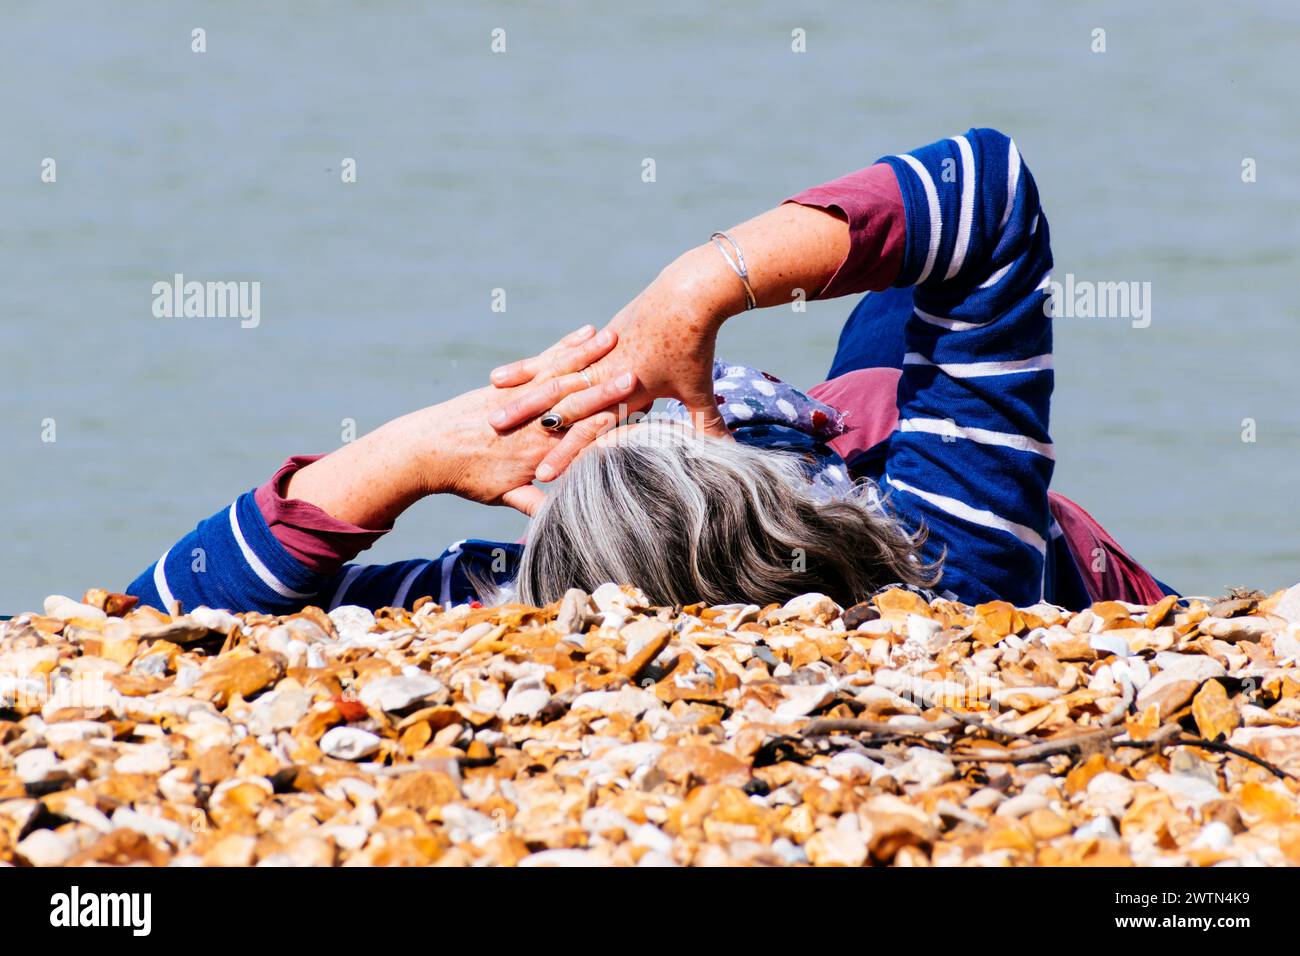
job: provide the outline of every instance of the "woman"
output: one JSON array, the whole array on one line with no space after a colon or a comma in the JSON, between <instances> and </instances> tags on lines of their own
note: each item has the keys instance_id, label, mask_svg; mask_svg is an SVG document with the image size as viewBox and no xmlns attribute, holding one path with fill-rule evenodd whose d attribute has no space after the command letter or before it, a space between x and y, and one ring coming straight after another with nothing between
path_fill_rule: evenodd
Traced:
<instances>
[{"instance_id":1,"label":"woman","mask_svg":"<svg viewBox=\"0 0 1300 956\"><path fill-rule=\"evenodd\" d=\"M804 193L680 256L597 335L584 329L542 355L494 371L493 386L396 421L322 459L293 458L266 484L199 526L130 586L146 603L221 606L284 612L305 604L408 605L425 593L444 603L479 595L478 582L516 582L520 599L545 604L571 585L589 588L610 579L638 585L658 604L742 600L764 603L818 590L846 605L891 582L932 585L941 593L972 603L998 598L1024 605L1044 599L1075 608L1101 596L1151 601L1166 592L1076 506L1048 493L1054 455L1047 429L1052 384L1050 319L1045 308L1052 261L1048 231L1034 182L1011 139L993 130L979 129L900 155ZM842 335L833 378L808 395L752 370L713 362L714 340L723 321L749 308L891 288L904 291L866 297ZM463 541L437 559L382 566L344 566L421 496L444 491L534 513L526 546ZM618 425L621 414L675 396L668 415L693 421L695 432L665 423ZM530 483L533 477L557 483L548 497Z\"/></svg>"}]
</instances>

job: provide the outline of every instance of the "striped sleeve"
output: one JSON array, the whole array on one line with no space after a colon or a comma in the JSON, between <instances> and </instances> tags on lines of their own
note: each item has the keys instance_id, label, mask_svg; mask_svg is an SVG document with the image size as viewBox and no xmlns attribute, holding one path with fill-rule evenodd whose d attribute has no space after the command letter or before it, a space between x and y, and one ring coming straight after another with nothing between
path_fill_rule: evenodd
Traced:
<instances>
[{"instance_id":1,"label":"striped sleeve","mask_svg":"<svg viewBox=\"0 0 1300 956\"><path fill-rule=\"evenodd\" d=\"M174 602L185 612L201 605L229 610L287 614L313 604L327 609L348 603L373 609L389 606L409 607L419 598L429 594L441 603L462 603L476 598L478 582L506 583L515 575L520 545L475 540L458 543L435 559L366 566L350 565L331 575L318 574L293 557L273 535L251 491L200 524L169 549L128 587L127 592L140 598L141 603L169 611Z\"/></svg>"},{"instance_id":2,"label":"striped sleeve","mask_svg":"<svg viewBox=\"0 0 1300 956\"><path fill-rule=\"evenodd\" d=\"M441 605L465 603L482 598L482 585L506 586L517 573L522 546L512 543L471 539L455 543L435 560L416 559L389 565L347 565L322 588L319 605L327 611L344 604L358 605L372 609L391 606L410 607L421 597L430 596Z\"/></svg>"},{"instance_id":3,"label":"striped sleeve","mask_svg":"<svg viewBox=\"0 0 1300 956\"><path fill-rule=\"evenodd\" d=\"M976 129L902 155L884 157L897 177L906 212L906 242L898 286L913 286L913 313L906 330L906 350L899 386L899 424L890 441L885 476L894 509L904 518L928 527L927 559L946 554L942 588L971 603L999 598L1027 604L1048 596L1045 580L1050 521L1047 492L1055 459L1048 428L1053 377L1050 318L1044 307L1052 262L1047 221L1040 208L1036 186L1012 139L992 129Z\"/></svg>"}]
</instances>

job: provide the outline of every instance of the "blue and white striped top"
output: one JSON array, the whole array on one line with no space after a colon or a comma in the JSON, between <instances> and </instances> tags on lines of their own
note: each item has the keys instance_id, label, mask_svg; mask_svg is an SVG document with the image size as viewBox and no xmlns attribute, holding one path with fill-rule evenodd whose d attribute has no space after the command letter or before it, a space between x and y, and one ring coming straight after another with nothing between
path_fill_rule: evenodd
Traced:
<instances>
[{"instance_id":1,"label":"blue and white striped top","mask_svg":"<svg viewBox=\"0 0 1300 956\"><path fill-rule=\"evenodd\" d=\"M431 596L441 604L468 602L476 597L474 581L491 580L503 585L513 578L522 549L518 544L475 540L459 541L433 560L416 559L385 565L347 565L333 575L315 573L291 556L274 537L251 490L189 532L126 589L146 604L165 610L175 601L186 610L202 605L241 611L257 610L275 614L290 613L312 603L328 610L343 605L357 605L373 609L388 606L410 607L420 596Z\"/></svg>"}]
</instances>

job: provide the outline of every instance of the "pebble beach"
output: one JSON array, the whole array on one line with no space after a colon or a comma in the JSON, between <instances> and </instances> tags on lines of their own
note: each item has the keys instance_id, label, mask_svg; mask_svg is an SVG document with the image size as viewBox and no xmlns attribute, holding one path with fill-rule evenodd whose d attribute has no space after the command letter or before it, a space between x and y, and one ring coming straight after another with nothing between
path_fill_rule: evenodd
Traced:
<instances>
[{"instance_id":1,"label":"pebble beach","mask_svg":"<svg viewBox=\"0 0 1300 956\"><path fill-rule=\"evenodd\" d=\"M1244 592L1143 606L1107 601L1075 614L1051 606L963 605L894 588L848 609L814 593L782 605L652 608L635 589L608 584L589 595L576 589L548 608L416 605L415 609L310 608L286 617L199 608L170 616L104 590L46 599L43 609L0 623L0 865L305 866L1135 866L1288 865L1300 863L1300 585L1270 594Z\"/></svg>"}]
</instances>

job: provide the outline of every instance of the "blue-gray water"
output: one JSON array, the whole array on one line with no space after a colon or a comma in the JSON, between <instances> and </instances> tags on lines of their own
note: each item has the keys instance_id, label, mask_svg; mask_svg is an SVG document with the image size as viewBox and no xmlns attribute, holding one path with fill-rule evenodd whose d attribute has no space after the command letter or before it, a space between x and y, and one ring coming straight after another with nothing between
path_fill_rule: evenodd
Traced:
<instances>
[{"instance_id":1,"label":"blue-gray water","mask_svg":"<svg viewBox=\"0 0 1300 956\"><path fill-rule=\"evenodd\" d=\"M1294 3L901 3L589 4L8 2L0 29L0 350L3 354L0 612L35 607L47 592L124 586L185 530L270 474L286 454L332 450L348 417L362 430L482 382L490 366L533 351L582 322L602 323L679 251L809 185L976 124L1012 132L1035 174L1052 224L1058 276L1152 282L1152 325L1136 330L1127 319L1058 319L1053 434L1058 450L1056 488L1078 499L1156 573L1187 591L1212 592L1236 583L1272 588L1300 580L1296 466L1300 442L1300 269L1300 128L1295 112L1300 13ZM738 317L724 330L719 351L807 385L821 380L850 300ZM378 561L431 553L463 535L515 537L524 525L514 513L441 498L418 505L371 554ZM178 272L197 279L261 281L261 325L243 330L236 319L155 319L151 285ZM357 183L339 181L343 157L356 158ZM207 53L190 52L193 28L206 29ZM491 30L505 29L507 53L491 52ZM643 158L656 159L657 182L641 182ZM495 287L507 290L507 312L490 311ZM791 52L793 29L806 30L807 53ZM56 160L57 182L40 181L44 158ZM1256 160L1257 182L1242 182L1242 159ZM1106 52L1092 53L1094 27L1106 30Z\"/></svg>"}]
</instances>

